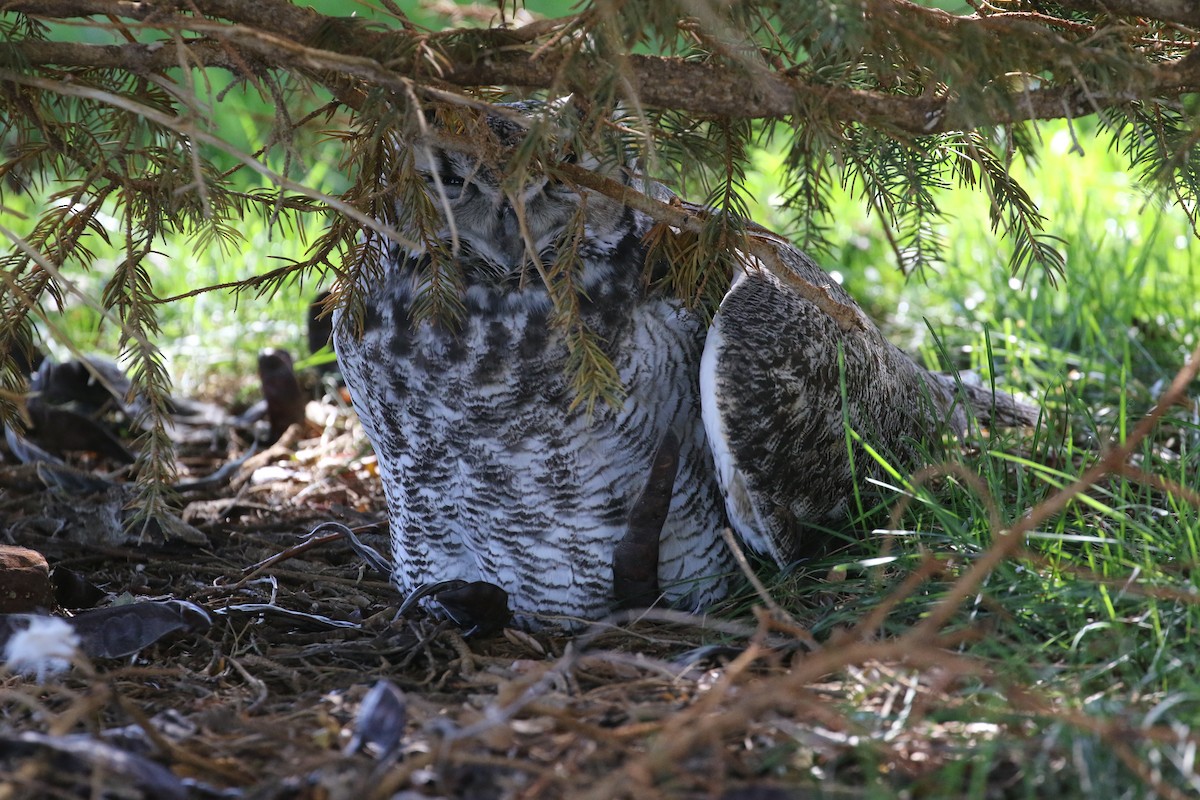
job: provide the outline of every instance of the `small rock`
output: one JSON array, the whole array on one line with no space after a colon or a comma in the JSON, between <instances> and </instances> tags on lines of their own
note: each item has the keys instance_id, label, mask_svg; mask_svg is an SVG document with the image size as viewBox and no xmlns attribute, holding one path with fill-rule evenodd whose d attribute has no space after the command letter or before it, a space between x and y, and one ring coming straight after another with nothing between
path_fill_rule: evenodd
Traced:
<instances>
[{"instance_id":1,"label":"small rock","mask_svg":"<svg viewBox=\"0 0 1200 800\"><path fill-rule=\"evenodd\" d=\"M35 550L14 546L0 545L0 613L28 613L53 607L53 591L49 576L49 566L44 556Z\"/></svg>"}]
</instances>

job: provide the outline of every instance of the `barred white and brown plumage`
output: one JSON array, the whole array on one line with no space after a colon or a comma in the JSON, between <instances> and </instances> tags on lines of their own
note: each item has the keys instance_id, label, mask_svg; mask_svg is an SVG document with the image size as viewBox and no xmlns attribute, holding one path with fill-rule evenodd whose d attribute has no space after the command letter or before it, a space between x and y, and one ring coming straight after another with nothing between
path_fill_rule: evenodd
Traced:
<instances>
[{"instance_id":1,"label":"barred white and brown plumage","mask_svg":"<svg viewBox=\"0 0 1200 800\"><path fill-rule=\"evenodd\" d=\"M719 531L730 523L751 548L785 562L798 552L804 526L837 524L851 491L837 353L843 352L850 421L859 431L892 452L908 454L907 439L931 436L936 427L919 398L929 396L943 413L952 405L948 385L887 343L871 323L849 333L766 269L741 276L729 291L712 327L676 300L646 287L644 236L652 222L640 212L584 190L532 175L515 201L523 205L524 233L513 202L491 170L463 153L427 147L413 153L434 194L444 196L453 219L438 234L453 245L463 275L465 315L458 327L412 317L414 299L422 288L427 253L391 245L382 252L382 283L358 286L366 308L361 336L345 318L335 319L336 352L356 409L376 452L389 509L396 584L405 592L442 580L483 581L505 589L515 612L599 619L625 599L614 594L614 556L665 440L670 442L677 467L658 542L657 586L667 604L700 609L725 596L736 572ZM619 408L599 404L592 412L572 402L564 334L550 323L552 305L544 283L530 272L526 242L533 241L543 264L554 262L553 247L583 201L587 214L577 289L582 315L614 364L626 394ZM781 263L858 314L854 301L802 253L774 238ZM502 114L486 119L502 143L519 140L521 126ZM619 168L612 176L662 199L666 191Z\"/></svg>"}]
</instances>

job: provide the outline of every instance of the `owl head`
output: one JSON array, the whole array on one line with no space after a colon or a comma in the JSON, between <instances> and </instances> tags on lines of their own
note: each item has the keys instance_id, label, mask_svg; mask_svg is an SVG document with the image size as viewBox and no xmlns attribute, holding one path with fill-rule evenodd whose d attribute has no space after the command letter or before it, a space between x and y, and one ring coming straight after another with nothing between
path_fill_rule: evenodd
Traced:
<instances>
[{"instance_id":1,"label":"owl head","mask_svg":"<svg viewBox=\"0 0 1200 800\"><path fill-rule=\"evenodd\" d=\"M616 201L553 177L547 168L557 162L573 163L628 185L640 185L633 160L627 157L615 137L607 153L580 152L572 143L576 140L581 116L568 100L554 103L528 101L498 105L483 113L470 109L455 109L449 114L437 117L412 147L413 165L435 210L437 226L432 238L447 246L457 262L483 268L483 273L505 278L539 263L550 264L568 226L576 227L581 213L585 240L602 241L629 229L628 211Z\"/></svg>"}]
</instances>

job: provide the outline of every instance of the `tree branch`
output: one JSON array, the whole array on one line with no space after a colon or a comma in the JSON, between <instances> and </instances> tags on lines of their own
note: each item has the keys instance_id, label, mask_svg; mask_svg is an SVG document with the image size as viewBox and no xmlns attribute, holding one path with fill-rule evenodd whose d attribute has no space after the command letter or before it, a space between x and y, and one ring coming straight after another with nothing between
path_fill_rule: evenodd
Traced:
<instances>
[{"instance_id":1,"label":"tree branch","mask_svg":"<svg viewBox=\"0 0 1200 800\"><path fill-rule=\"evenodd\" d=\"M997 90L993 101L984 110L951 97L895 95L882 92L812 85L779 73L765 72L749 87L743 70L658 56L633 55L627 60L633 88L646 106L674 108L699 115L736 118L787 118L803 107L822 107L826 116L918 136L991 125L1080 116L1149 96L1171 98L1200 90L1200 60L1195 51L1184 58L1163 63L1141 77L1133 76L1126 90L1108 93L1092 92L1081 86L1055 86L1014 93ZM188 41L188 63L224 68L241 75L248 64L264 69L273 66L302 70L326 81L330 75L358 78L393 91L410 91L414 82L404 74L412 69L390 69L374 59L310 47L251 28L192 22L188 26L215 37ZM124 69L137 73L156 72L177 68L180 61L174 46L136 43L109 46L27 40L0 47L0 66L16 68L23 64ZM453 64L431 83L463 87L498 84L545 89L562 83L561 59L553 56L534 58L522 50L484 51L469 63ZM575 79L566 88L586 96L595 91L598 69L569 71Z\"/></svg>"},{"instance_id":2,"label":"tree branch","mask_svg":"<svg viewBox=\"0 0 1200 800\"><path fill-rule=\"evenodd\" d=\"M1200 6L1193 0L1057 0L1058 5L1073 10L1091 13L1106 13L1115 16L1122 16L1146 18L1200 28Z\"/></svg>"},{"instance_id":3,"label":"tree branch","mask_svg":"<svg viewBox=\"0 0 1200 800\"><path fill-rule=\"evenodd\" d=\"M58 19L93 16L107 16L156 23L183 13L197 11L206 16L259 26L295 40L303 41L312 36L323 26L331 21L345 23L347 18L327 17L309 8L298 7L285 0L256 0L252 4L233 0L165 0L161 2L139 2L128 0L14 0L0 3L0 12L18 12L37 17Z\"/></svg>"},{"instance_id":4,"label":"tree branch","mask_svg":"<svg viewBox=\"0 0 1200 800\"><path fill-rule=\"evenodd\" d=\"M448 42L451 34L425 35L408 30L380 31L357 19L326 16L283 0L175 0L154 4L124 0L13 0L2 8L43 17L105 15L128 18L159 29L196 32L208 38L188 42L190 64L221 67L243 75L247 63L259 69L275 67L302 71L328 84L338 96L347 99L343 78L357 78L373 86L408 93L416 83L446 87L506 85L541 89L560 86L564 75L571 76L565 88L586 96L594 93L611 69L601 62L589 68L564 70L566 51L551 47L532 52L525 46L554 27L543 23L530 30L459 31L438 70L416 59L417 43ZM1148 96L1170 98L1200 90L1200 72L1190 58L1162 63L1125 77L1126 89L1105 92L1081 85L1079 75L1067 73L1066 82L1028 91L1009 92L1000 87L965 101L952 94L899 94L810 83L788 73L764 68L748 76L744 67L632 54L625 61L627 77L641 102L648 107L671 108L701 116L739 118L787 118L817 107L825 117L918 136L989 125L1078 116ZM173 48L151 44L99 45L19 40L0 53L0 63L17 69L21 64L124 69L153 73L179 67ZM1058 37L1058 33L1029 21L1026 15L957 16L898 0L872 0L866 12L879 23L897 14L918 15L931 37L956 37L960 46L970 36ZM1086 11L1137 14L1179 23L1200 24L1200 8L1182 0L1073 0L1064 5ZM194 12L234 24L195 17Z\"/></svg>"},{"instance_id":5,"label":"tree branch","mask_svg":"<svg viewBox=\"0 0 1200 800\"><path fill-rule=\"evenodd\" d=\"M827 314L846 332L859 332L867 330L868 325L865 317L858 308L835 300L826 287L810 283L782 262L778 254L780 248L791 245L787 240L758 225L751 224L747 227L744 245L747 254L757 259L761 267L771 272ZM712 215L712 210L695 204L682 201L666 203L611 178L570 163L559 163L552 168L553 172L583 187L607 196L621 204L637 209L653 219L679 229L698 233L702 231L704 219Z\"/></svg>"}]
</instances>

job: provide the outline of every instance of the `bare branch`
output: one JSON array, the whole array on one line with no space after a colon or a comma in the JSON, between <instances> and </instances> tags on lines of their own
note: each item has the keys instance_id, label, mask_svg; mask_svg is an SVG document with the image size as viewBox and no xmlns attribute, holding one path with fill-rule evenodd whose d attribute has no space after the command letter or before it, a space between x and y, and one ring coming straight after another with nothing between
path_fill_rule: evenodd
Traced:
<instances>
[{"instance_id":1,"label":"bare branch","mask_svg":"<svg viewBox=\"0 0 1200 800\"><path fill-rule=\"evenodd\" d=\"M327 23L340 21L340 18L326 17L308 8L296 6L285 0L257 0L253 3L244 3L237 0L167 0L163 2L131 2L127 0L17 0L0 4L0 11L25 13L31 16L58 19L94 16L106 16L158 23L168 21L177 13L185 13L197 10L204 15L228 20L237 23L245 22L296 40L304 41Z\"/></svg>"},{"instance_id":2,"label":"bare branch","mask_svg":"<svg viewBox=\"0 0 1200 800\"><path fill-rule=\"evenodd\" d=\"M1107 13L1116 16L1124 16L1145 18L1195 27L1200 27L1200 5L1190 0L1058 0L1058 4L1069 9L1093 13Z\"/></svg>"},{"instance_id":3,"label":"bare branch","mask_svg":"<svg viewBox=\"0 0 1200 800\"><path fill-rule=\"evenodd\" d=\"M540 90L558 86L591 97L611 74L611 64L567 63L570 51L559 40L531 51L526 46L561 27L561 20L513 30L447 32L430 37L407 30L380 31L355 19L328 17L281 0L249 4L231 0L201 0L153 5L112 0L26 0L9 3L5 8L39 16L58 17L106 14L140 20L143 25L198 33L210 38L187 43L194 63L242 72L244 64L304 71L326 82L344 102L356 103L336 79L356 79L401 93L410 91L416 74L432 73L411 55L418 40L431 44L459 36L455 46L439 54L446 62L442 69L417 80L428 88L506 85ZM1140 63L1144 68L1127 73L1118 91L1080 84L1076 73L1057 65L1063 74L1030 91L1013 91L996 75L982 103L977 95L963 99L953 93L903 94L810 82L783 70L758 69L750 76L747 64L708 63L632 53L622 60L622 74L645 107L673 109L707 117L752 118L788 118L807 108L819 107L826 117L910 135L929 135L984 126L1087 115L1102 109L1148 98L1171 99L1200 90L1200 68L1189 58ZM1026 14L958 16L897 0L873 0L867 11L876 24L888 26L900 15L918 19L926 37L956 47L978 40L1042 42L1045 64L1025 64L1025 73L1054 67L1050 54L1066 44L1049 17L1039 25ZM0 52L0 63L127 69L135 72L168 70L177 66L177 58L153 43L104 47L60 42L21 41ZM1129 13L1188 24L1200 21L1200 11L1183 1L1079 0L1066 5L1096 12ZM185 13L193 7L210 17L235 23L211 21Z\"/></svg>"},{"instance_id":4,"label":"bare branch","mask_svg":"<svg viewBox=\"0 0 1200 800\"><path fill-rule=\"evenodd\" d=\"M676 109L713 117L748 118L783 118L793 115L799 103L823 105L831 117L921 136L986 126L1088 115L1097 109L1120 105L1149 96L1171 98L1200 90L1200 62L1192 56L1160 65L1139 87L1106 94L1075 86L1050 87L1015 93L997 92L993 106L983 113L951 98L895 95L880 92L810 85L778 74L759 79L756 92L747 93L745 75L738 70L669 58L635 55L628 61L640 98L647 107ZM241 75L245 64L286 66L365 79L374 85L401 91L412 85L409 79L371 59L305 47L251 29L226 28L223 33L237 48L236 55L213 40L197 40L187 43L194 64L224 68ZM137 43L115 46L29 41L14 44L0 54L0 66L16 66L19 62L70 67L124 68L136 73L163 71L177 67L177 56L165 47ZM559 64L548 57L534 61L521 52L497 51L482 63L456 66L443 75L444 82L464 87L499 84L546 89L560 81ZM567 87L586 96L596 87L587 79L600 73L579 71Z\"/></svg>"}]
</instances>

